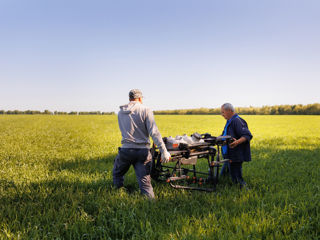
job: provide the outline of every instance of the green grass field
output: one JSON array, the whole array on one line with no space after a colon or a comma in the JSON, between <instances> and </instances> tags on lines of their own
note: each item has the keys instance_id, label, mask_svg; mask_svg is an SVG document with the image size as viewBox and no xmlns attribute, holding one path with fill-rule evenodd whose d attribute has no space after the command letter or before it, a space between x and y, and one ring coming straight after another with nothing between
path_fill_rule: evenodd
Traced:
<instances>
[{"instance_id":1,"label":"green grass field","mask_svg":"<svg viewBox=\"0 0 320 240\"><path fill-rule=\"evenodd\" d=\"M112 165L121 139L116 116L0 116L0 219L0 239L320 239L320 116L244 116L254 137L252 141L252 162L244 164L244 177L250 189L241 191L238 187L230 185L228 179L221 180L215 193L207 193L172 189L165 183L152 182L157 199L151 202L140 196L133 169L128 172L125 184L128 190L117 190L112 187ZM213 136L221 134L225 121L221 116L156 116L156 120L162 136L210 132Z\"/></svg>"}]
</instances>

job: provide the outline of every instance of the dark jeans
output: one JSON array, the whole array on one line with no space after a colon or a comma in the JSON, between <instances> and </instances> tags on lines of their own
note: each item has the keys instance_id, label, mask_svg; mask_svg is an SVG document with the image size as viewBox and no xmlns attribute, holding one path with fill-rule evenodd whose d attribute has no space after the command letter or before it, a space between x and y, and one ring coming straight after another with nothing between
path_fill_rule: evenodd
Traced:
<instances>
[{"instance_id":1,"label":"dark jeans","mask_svg":"<svg viewBox=\"0 0 320 240\"><path fill-rule=\"evenodd\" d=\"M246 184L242 176L242 162L233 162L231 163L230 164L230 174L233 182L235 183L239 183L240 185L244 185Z\"/></svg>"},{"instance_id":2,"label":"dark jeans","mask_svg":"<svg viewBox=\"0 0 320 240\"><path fill-rule=\"evenodd\" d=\"M220 173L220 177L227 175L228 172L229 174L230 170L230 163L228 162L224 162L224 163L221 169Z\"/></svg>"},{"instance_id":3,"label":"dark jeans","mask_svg":"<svg viewBox=\"0 0 320 240\"><path fill-rule=\"evenodd\" d=\"M144 148L140 149L134 148L119 148L118 154L116 158L114 163L113 174L113 182L115 186L119 188L123 186L124 180L124 176L127 172L132 164L133 165L136 175L137 180L140 188L141 193L146 195L151 198L154 198L154 194L153 189L151 184L150 169L151 161L152 157L149 149Z\"/></svg>"},{"instance_id":4,"label":"dark jeans","mask_svg":"<svg viewBox=\"0 0 320 240\"><path fill-rule=\"evenodd\" d=\"M236 162L228 163L230 162L225 162L221 170L220 175L221 176L225 175L228 171L229 170L231 178L234 184L235 183L239 183L240 185L244 185L246 184L242 176L242 162Z\"/></svg>"}]
</instances>

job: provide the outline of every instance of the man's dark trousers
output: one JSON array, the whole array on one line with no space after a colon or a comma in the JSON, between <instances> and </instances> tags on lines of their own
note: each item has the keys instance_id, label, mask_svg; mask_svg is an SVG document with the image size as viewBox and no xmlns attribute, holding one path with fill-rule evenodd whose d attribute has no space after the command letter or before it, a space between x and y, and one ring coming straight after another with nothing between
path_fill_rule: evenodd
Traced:
<instances>
[{"instance_id":1,"label":"man's dark trousers","mask_svg":"<svg viewBox=\"0 0 320 240\"><path fill-rule=\"evenodd\" d=\"M239 186L246 185L246 184L242 176L242 162L231 162L229 166L230 166L230 174L233 182L235 183L239 183L241 185Z\"/></svg>"},{"instance_id":2,"label":"man's dark trousers","mask_svg":"<svg viewBox=\"0 0 320 240\"><path fill-rule=\"evenodd\" d=\"M152 157L149 149L145 148L119 148L118 154L115 160L113 171L113 182L115 186L119 188L123 186L124 180L124 176L129 169L131 165L133 165L136 175L137 180L142 194L144 194L151 198L154 198L154 194L153 189L151 184L150 169L151 161Z\"/></svg>"}]
</instances>

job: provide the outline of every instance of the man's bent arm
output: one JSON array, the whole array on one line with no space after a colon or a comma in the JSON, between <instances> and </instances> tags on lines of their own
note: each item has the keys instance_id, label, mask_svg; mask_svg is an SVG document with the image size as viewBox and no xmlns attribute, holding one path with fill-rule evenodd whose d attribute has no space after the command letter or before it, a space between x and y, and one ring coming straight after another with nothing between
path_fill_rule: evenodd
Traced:
<instances>
[{"instance_id":1,"label":"man's bent arm","mask_svg":"<svg viewBox=\"0 0 320 240\"><path fill-rule=\"evenodd\" d=\"M161 152L162 153L163 153L167 150L163 141L160 133L154 119L154 116L151 110L148 110L147 113L146 120L146 124L147 130L150 136L152 137L153 141L157 146Z\"/></svg>"}]
</instances>

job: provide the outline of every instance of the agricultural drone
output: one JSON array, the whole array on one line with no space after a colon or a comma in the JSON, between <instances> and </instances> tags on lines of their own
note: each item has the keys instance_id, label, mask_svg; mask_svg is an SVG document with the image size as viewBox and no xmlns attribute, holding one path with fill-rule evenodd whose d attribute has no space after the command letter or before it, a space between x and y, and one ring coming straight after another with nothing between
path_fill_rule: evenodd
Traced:
<instances>
[{"instance_id":1,"label":"agricultural drone","mask_svg":"<svg viewBox=\"0 0 320 240\"><path fill-rule=\"evenodd\" d=\"M208 133L203 134L195 133L190 136L191 137L185 135L175 137L177 138L167 137L163 138L165 144L167 149L171 155L171 161L168 163L161 163L161 155L158 148L153 144L151 151L152 156L151 173L152 178L157 181L165 181L170 184L171 187L178 189L197 190L211 192L215 190L218 182L219 172L220 165L231 160L227 159L223 159L221 152L222 146L231 143L234 139L230 136L222 136L216 137L212 136ZM207 173L205 170L201 170L201 166L207 168ZM200 162L203 158L206 162ZM200 169L198 172L196 165Z\"/></svg>"}]
</instances>

